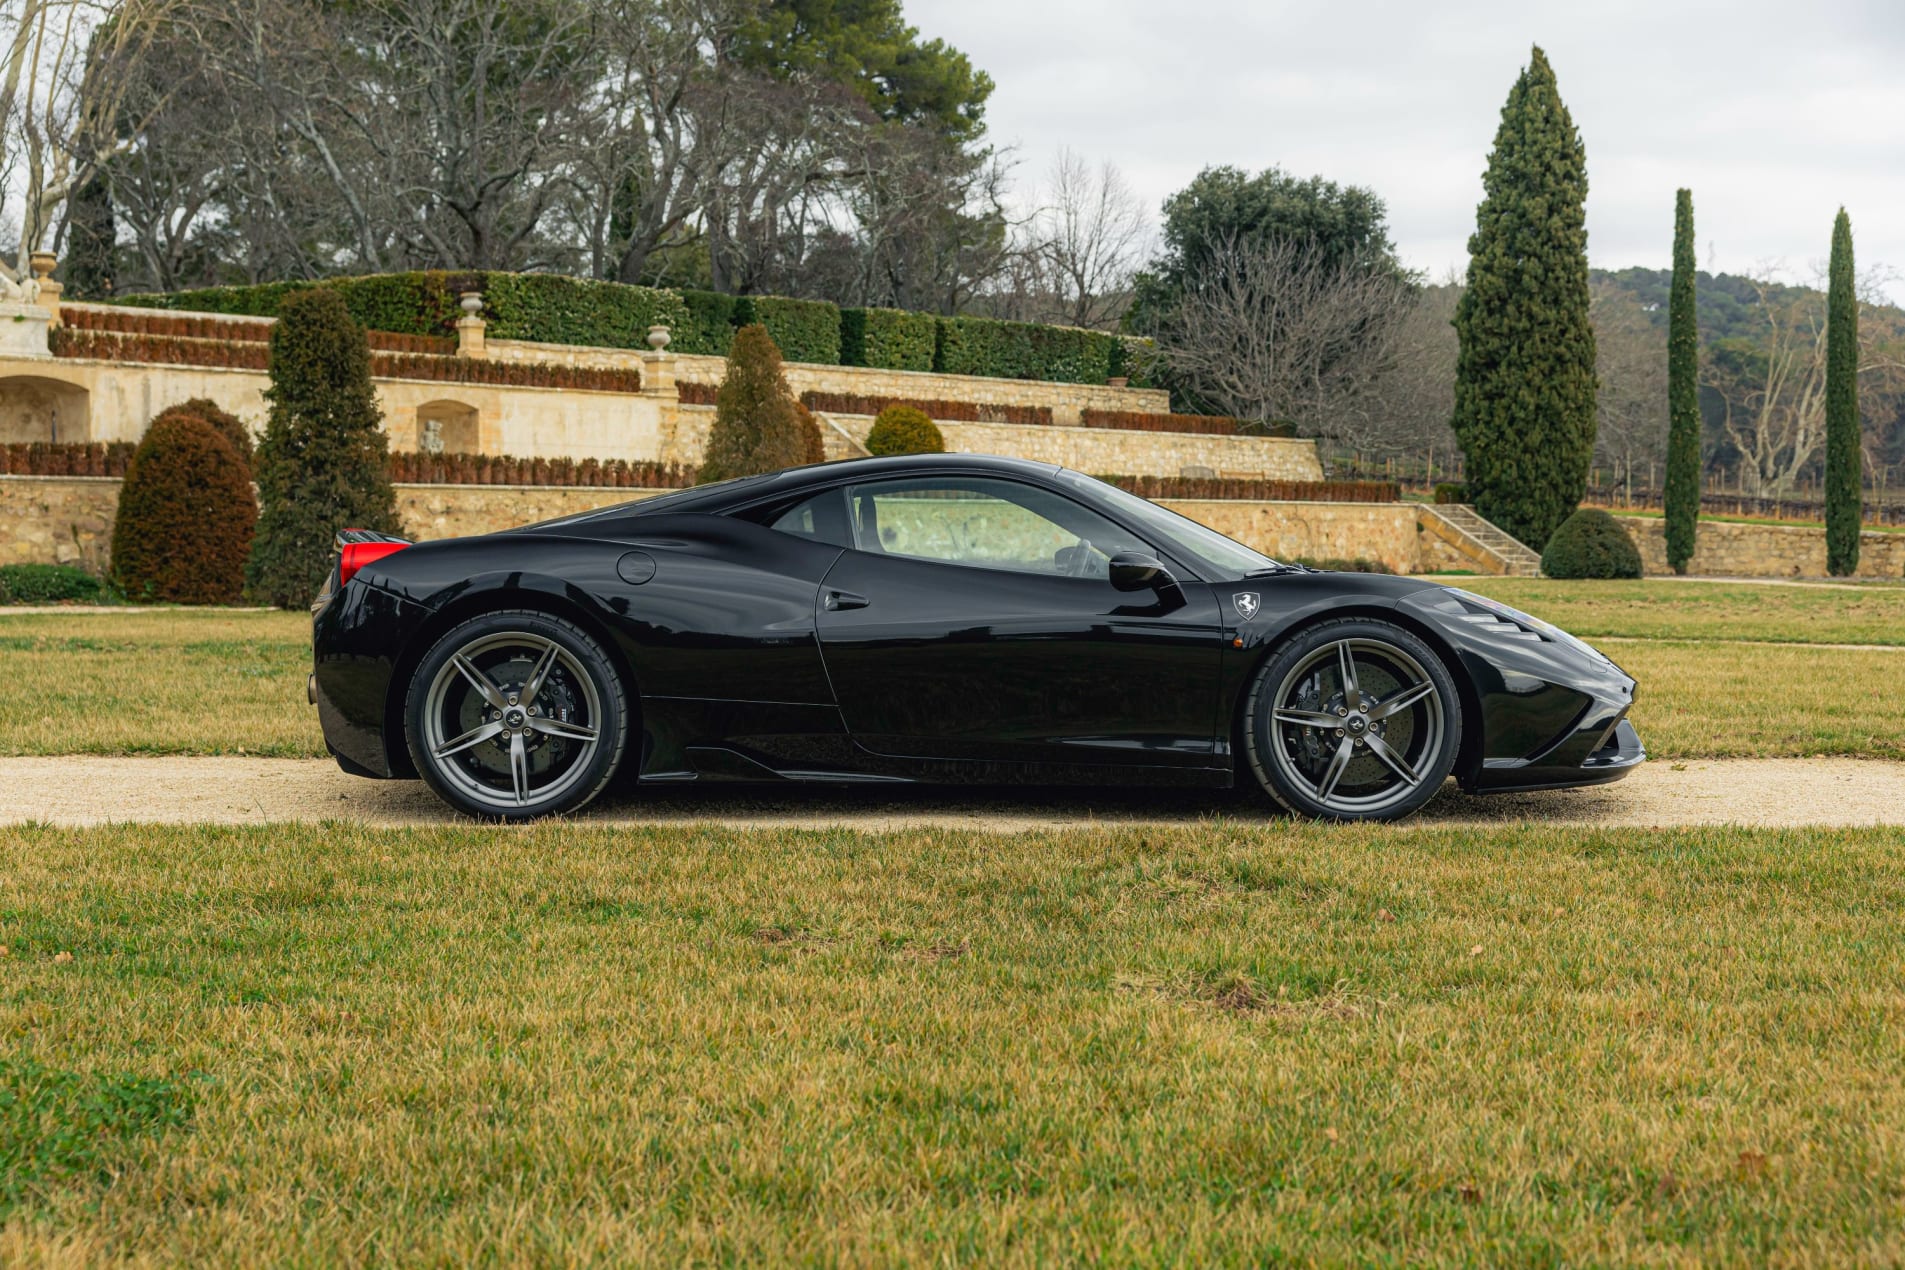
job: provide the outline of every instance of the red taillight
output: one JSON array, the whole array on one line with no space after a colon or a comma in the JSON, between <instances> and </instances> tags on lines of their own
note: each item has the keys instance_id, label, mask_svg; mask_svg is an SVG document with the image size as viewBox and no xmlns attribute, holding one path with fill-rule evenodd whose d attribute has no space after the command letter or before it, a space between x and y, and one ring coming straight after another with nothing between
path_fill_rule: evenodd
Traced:
<instances>
[{"instance_id":1,"label":"red taillight","mask_svg":"<svg viewBox=\"0 0 1905 1270\"><path fill-rule=\"evenodd\" d=\"M402 550L412 544L400 542L352 542L343 545L340 553L339 582L340 589L349 583L356 573L366 566Z\"/></svg>"}]
</instances>

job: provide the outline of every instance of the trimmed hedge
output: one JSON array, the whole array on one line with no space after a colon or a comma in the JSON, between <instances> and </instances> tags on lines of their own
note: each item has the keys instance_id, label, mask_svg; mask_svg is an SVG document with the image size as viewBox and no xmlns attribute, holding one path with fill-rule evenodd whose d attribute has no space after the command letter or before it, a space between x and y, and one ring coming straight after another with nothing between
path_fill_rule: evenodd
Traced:
<instances>
[{"instance_id":1,"label":"trimmed hedge","mask_svg":"<svg viewBox=\"0 0 1905 1270\"><path fill-rule=\"evenodd\" d=\"M0 475L51 476L123 477L137 446L134 442L88 443L56 443L33 442L0 444Z\"/></svg>"},{"instance_id":2,"label":"trimmed hedge","mask_svg":"<svg viewBox=\"0 0 1905 1270\"><path fill-rule=\"evenodd\" d=\"M1549 577L1559 579L1639 579L1642 575L1642 562L1638 549L1626 532L1608 512L1597 509L1578 509L1563 522L1550 539L1542 555L1542 572Z\"/></svg>"},{"instance_id":3,"label":"trimmed hedge","mask_svg":"<svg viewBox=\"0 0 1905 1270\"><path fill-rule=\"evenodd\" d=\"M0 566L0 604L16 605L111 602L115 597L103 581L82 569L70 565L16 564Z\"/></svg>"},{"instance_id":4,"label":"trimmed hedge","mask_svg":"<svg viewBox=\"0 0 1905 1270\"><path fill-rule=\"evenodd\" d=\"M111 541L113 577L121 592L135 601L190 604L231 604L240 599L258 514L248 465L214 423L175 407L153 420L127 472L120 493Z\"/></svg>"},{"instance_id":5,"label":"trimmed hedge","mask_svg":"<svg viewBox=\"0 0 1905 1270\"><path fill-rule=\"evenodd\" d=\"M1465 483L1436 483L1433 488L1432 500L1435 505L1463 505L1469 502L1469 493Z\"/></svg>"},{"instance_id":6,"label":"trimmed hedge","mask_svg":"<svg viewBox=\"0 0 1905 1270\"><path fill-rule=\"evenodd\" d=\"M692 355L726 356L736 328L735 314L737 297L723 293L685 289L680 294L689 317L680 331L671 331L671 352Z\"/></svg>"},{"instance_id":7,"label":"trimmed hedge","mask_svg":"<svg viewBox=\"0 0 1905 1270\"><path fill-rule=\"evenodd\" d=\"M567 389L613 393L640 393L641 373L633 368L574 367L555 363L502 362L449 356L377 353L371 355L371 370L374 377L416 379L445 382Z\"/></svg>"},{"instance_id":8,"label":"trimmed hedge","mask_svg":"<svg viewBox=\"0 0 1905 1270\"><path fill-rule=\"evenodd\" d=\"M842 308L840 312L840 362L847 366L927 372L933 370L938 321L930 314L882 308Z\"/></svg>"},{"instance_id":9,"label":"trimmed hedge","mask_svg":"<svg viewBox=\"0 0 1905 1270\"><path fill-rule=\"evenodd\" d=\"M251 370L265 370L268 366L268 347L265 343L113 332L60 326L49 331L49 349L55 357L123 361Z\"/></svg>"},{"instance_id":10,"label":"trimmed hedge","mask_svg":"<svg viewBox=\"0 0 1905 1270\"><path fill-rule=\"evenodd\" d=\"M832 302L762 296L740 298L736 305L738 326L756 321L765 326L785 361L824 365L838 365L841 361L841 321L839 308Z\"/></svg>"},{"instance_id":11,"label":"trimmed hedge","mask_svg":"<svg viewBox=\"0 0 1905 1270\"><path fill-rule=\"evenodd\" d=\"M927 414L913 406L895 405L887 408L877 417L865 443L868 453L874 456L886 456L945 452L944 437Z\"/></svg>"},{"instance_id":12,"label":"trimmed hedge","mask_svg":"<svg viewBox=\"0 0 1905 1270\"><path fill-rule=\"evenodd\" d=\"M682 465L637 461L558 458L554 459L453 454L435 455L413 452L392 452L387 459L391 481L402 483L673 489L686 488L694 483L695 469Z\"/></svg>"},{"instance_id":13,"label":"trimmed hedge","mask_svg":"<svg viewBox=\"0 0 1905 1270\"><path fill-rule=\"evenodd\" d=\"M499 273L478 274L474 280L485 297L486 337L617 348L645 348L649 327L659 324L670 327L671 333L689 324L689 311L679 295L672 291L548 274Z\"/></svg>"},{"instance_id":14,"label":"trimmed hedge","mask_svg":"<svg viewBox=\"0 0 1905 1270\"><path fill-rule=\"evenodd\" d=\"M1121 375L1141 387L1155 355L1148 340L1083 329L870 308L841 309L828 301L670 290L544 273L417 271L404 273L214 288L114 297L114 305L273 318L289 295L319 287L338 292L354 320L370 331L443 339L454 334L461 291L481 290L491 338L640 349L652 324L668 325L674 352L725 356L736 328L757 322L766 327L788 361L1093 384ZM170 334L141 327L137 333Z\"/></svg>"},{"instance_id":15,"label":"trimmed hedge","mask_svg":"<svg viewBox=\"0 0 1905 1270\"><path fill-rule=\"evenodd\" d=\"M353 319L368 330L440 338L454 336L460 292L473 289L483 292L489 337L620 348L645 348L648 328L659 323L678 331L690 327L689 310L674 291L558 275L493 272L418 271L325 280L197 289L161 294L116 297L114 304L275 318L286 297L319 286L339 293Z\"/></svg>"},{"instance_id":16,"label":"trimmed hedge","mask_svg":"<svg viewBox=\"0 0 1905 1270\"><path fill-rule=\"evenodd\" d=\"M876 416L892 406L901 405L917 408L933 419L951 422L981 422L1014 424L1028 426L1049 426L1054 422L1051 407L868 396L853 394L810 391L801 395L801 401L811 409L834 413Z\"/></svg>"},{"instance_id":17,"label":"trimmed hedge","mask_svg":"<svg viewBox=\"0 0 1905 1270\"><path fill-rule=\"evenodd\" d=\"M1402 497L1399 483L1380 481L1296 481L1292 480L1103 475L1096 478L1149 499L1199 499L1252 501L1305 501L1371 503L1398 503Z\"/></svg>"},{"instance_id":18,"label":"trimmed hedge","mask_svg":"<svg viewBox=\"0 0 1905 1270\"><path fill-rule=\"evenodd\" d=\"M1075 328L1046 326L973 317L938 318L934 370L942 373L1102 385L1112 374L1113 349L1120 346L1117 336Z\"/></svg>"}]
</instances>

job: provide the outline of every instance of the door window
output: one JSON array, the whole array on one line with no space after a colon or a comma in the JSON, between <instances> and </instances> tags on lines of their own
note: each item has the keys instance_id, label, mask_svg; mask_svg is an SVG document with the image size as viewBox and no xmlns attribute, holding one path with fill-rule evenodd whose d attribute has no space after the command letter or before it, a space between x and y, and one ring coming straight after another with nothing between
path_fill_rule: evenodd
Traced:
<instances>
[{"instance_id":1,"label":"door window","mask_svg":"<svg viewBox=\"0 0 1905 1270\"><path fill-rule=\"evenodd\" d=\"M1057 576L1107 579L1109 557L1122 551L1152 552L1148 545L1095 512L1051 491L1006 480L964 477L933 477L904 479L849 487L846 492L852 536L858 550L966 566Z\"/></svg>"}]
</instances>

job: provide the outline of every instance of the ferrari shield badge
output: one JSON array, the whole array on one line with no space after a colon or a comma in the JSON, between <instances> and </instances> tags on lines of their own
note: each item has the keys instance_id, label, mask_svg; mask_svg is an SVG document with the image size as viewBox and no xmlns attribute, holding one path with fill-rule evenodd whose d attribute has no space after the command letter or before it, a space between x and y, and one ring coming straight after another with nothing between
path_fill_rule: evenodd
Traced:
<instances>
[{"instance_id":1,"label":"ferrari shield badge","mask_svg":"<svg viewBox=\"0 0 1905 1270\"><path fill-rule=\"evenodd\" d=\"M1247 592L1243 592L1235 594L1234 601L1240 617L1244 622L1253 619L1260 607L1260 598L1257 593Z\"/></svg>"}]
</instances>

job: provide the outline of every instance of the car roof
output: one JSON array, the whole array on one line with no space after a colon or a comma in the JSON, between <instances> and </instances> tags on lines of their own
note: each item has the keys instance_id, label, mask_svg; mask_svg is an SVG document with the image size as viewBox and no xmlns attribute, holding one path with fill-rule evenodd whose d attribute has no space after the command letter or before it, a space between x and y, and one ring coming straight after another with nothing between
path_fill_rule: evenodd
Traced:
<instances>
[{"instance_id":1,"label":"car roof","mask_svg":"<svg viewBox=\"0 0 1905 1270\"><path fill-rule=\"evenodd\" d=\"M862 458L804 466L759 476L739 478L647 499L615 509L618 515L672 514L690 511L717 514L737 507L794 494L806 488L822 488L843 482L936 471L982 472L1049 479L1060 470L1058 465L1002 456L979 454L941 453Z\"/></svg>"}]
</instances>

